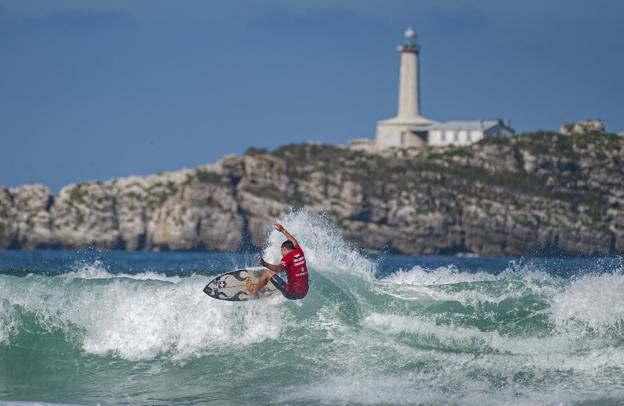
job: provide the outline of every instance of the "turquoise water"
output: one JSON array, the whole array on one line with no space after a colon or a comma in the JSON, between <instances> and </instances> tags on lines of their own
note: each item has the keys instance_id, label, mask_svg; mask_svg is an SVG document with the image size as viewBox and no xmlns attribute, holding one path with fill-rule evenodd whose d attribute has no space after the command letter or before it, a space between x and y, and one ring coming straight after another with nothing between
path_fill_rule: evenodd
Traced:
<instances>
[{"instance_id":1,"label":"turquoise water","mask_svg":"<svg viewBox=\"0 0 624 406\"><path fill-rule=\"evenodd\" d=\"M509 404L624 404L624 259L617 257L592 259L365 256L345 243L329 221L300 211L283 218L284 225L300 239L310 266L312 287L306 300L293 302L277 296L261 301L231 303L209 299L201 290L215 274L256 263L257 253L136 253L114 252L0 252L0 403L127 404L466 404L470 405ZM264 255L275 261L283 237L274 232L269 234Z\"/></svg>"}]
</instances>

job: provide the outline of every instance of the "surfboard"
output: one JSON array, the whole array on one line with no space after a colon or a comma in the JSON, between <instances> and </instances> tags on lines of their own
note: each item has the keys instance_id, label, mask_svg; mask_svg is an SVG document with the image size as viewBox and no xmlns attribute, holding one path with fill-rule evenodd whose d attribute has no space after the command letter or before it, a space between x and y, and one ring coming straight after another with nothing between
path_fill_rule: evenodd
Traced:
<instances>
[{"instance_id":1,"label":"surfboard","mask_svg":"<svg viewBox=\"0 0 624 406\"><path fill-rule=\"evenodd\" d=\"M203 290L210 297L221 300L234 301L246 301L264 298L272 295L277 290L271 281L261 290L255 295L250 295L245 286L245 278L250 277L255 284L266 269L261 267L250 268L231 271L218 276L208 283Z\"/></svg>"}]
</instances>

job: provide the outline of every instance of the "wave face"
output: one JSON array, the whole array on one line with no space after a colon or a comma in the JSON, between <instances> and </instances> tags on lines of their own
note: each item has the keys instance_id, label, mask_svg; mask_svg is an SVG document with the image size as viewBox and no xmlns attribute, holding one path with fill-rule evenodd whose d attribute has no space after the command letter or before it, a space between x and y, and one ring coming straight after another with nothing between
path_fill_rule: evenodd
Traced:
<instances>
[{"instance_id":1,"label":"wave face","mask_svg":"<svg viewBox=\"0 0 624 406\"><path fill-rule=\"evenodd\" d=\"M312 287L306 300L293 302L278 296L256 302L232 303L209 299L201 290L213 276L225 271L255 264L256 254L239 254L84 252L0 252L0 403L127 404L438 404L618 404L624 401L624 265L621 258L529 260L463 257L364 256L340 238L340 234L330 220L304 212L293 212L280 220L300 241L310 265ZM268 235L264 255L275 262L283 237L274 231Z\"/></svg>"}]
</instances>

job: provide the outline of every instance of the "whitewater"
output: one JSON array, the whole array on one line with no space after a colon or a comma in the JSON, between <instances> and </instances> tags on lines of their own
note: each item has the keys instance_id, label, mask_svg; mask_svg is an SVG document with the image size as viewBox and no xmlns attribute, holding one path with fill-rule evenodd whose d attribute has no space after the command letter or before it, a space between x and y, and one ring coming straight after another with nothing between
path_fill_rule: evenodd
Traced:
<instances>
[{"instance_id":1,"label":"whitewater","mask_svg":"<svg viewBox=\"0 0 624 406\"><path fill-rule=\"evenodd\" d=\"M612 405L624 403L624 259L620 257L590 258L483 258L467 256L426 257L422 256L367 255L344 241L335 225L325 217L298 210L279 219L303 246L310 270L311 290L303 301L288 301L277 294L265 300L236 303L212 300L201 290L216 274L257 264L258 253L162 253L19 251L0 252L0 405L13 404L259 404L526 405ZM262 253L269 262L277 262L283 236L272 230Z\"/></svg>"}]
</instances>

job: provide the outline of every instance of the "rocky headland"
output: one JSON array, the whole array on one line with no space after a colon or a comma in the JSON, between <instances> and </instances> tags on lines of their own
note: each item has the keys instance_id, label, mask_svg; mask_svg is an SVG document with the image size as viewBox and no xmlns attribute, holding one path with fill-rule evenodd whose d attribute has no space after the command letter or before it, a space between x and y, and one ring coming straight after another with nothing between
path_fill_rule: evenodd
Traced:
<instances>
[{"instance_id":1,"label":"rocky headland","mask_svg":"<svg viewBox=\"0 0 624 406\"><path fill-rule=\"evenodd\" d=\"M273 220L285 211L299 208L331 214L347 239L361 248L411 254L434 254L470 252L482 255L521 255L547 253L590 255L624 252L624 140L619 136L597 132L574 134L536 132L512 138L491 138L466 147L410 149L371 153L336 146L315 144L288 145L273 151L250 149L242 157L228 156L215 164L174 172L68 185L56 195L42 185L25 185L13 188L0 187L0 249L55 249L94 248L156 251L179 250L238 250L261 246Z\"/></svg>"}]
</instances>

